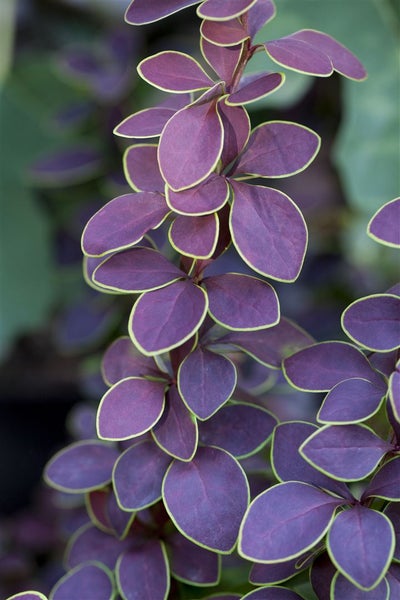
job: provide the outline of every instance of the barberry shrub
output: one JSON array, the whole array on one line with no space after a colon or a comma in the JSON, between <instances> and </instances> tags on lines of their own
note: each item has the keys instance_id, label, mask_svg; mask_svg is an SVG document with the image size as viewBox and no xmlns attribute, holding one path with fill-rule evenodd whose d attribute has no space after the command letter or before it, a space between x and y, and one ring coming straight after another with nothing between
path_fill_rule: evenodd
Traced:
<instances>
[{"instance_id":1,"label":"barberry shrub","mask_svg":"<svg viewBox=\"0 0 400 600\"><path fill-rule=\"evenodd\" d=\"M343 312L342 325L351 342L333 341L318 343L295 323L281 315L278 295L270 281L294 283L302 268L308 237L306 222L294 199L262 181L296 175L313 161L321 144L317 133L299 123L275 120L252 127L246 106L284 86L284 74L278 71L249 74L246 68L256 53L266 53L277 65L313 76L327 77L335 71L355 81L367 77L359 59L329 35L310 29L258 44L253 38L276 15L273 0L132 0L125 17L131 25L145 25L197 4L202 62L180 51L162 51L139 62L138 73L147 83L169 94L165 102L129 115L115 128L115 135L134 140L124 154L125 175L133 191L112 200L89 219L82 236L85 278L97 291L129 295L133 302L126 335L115 340L103 354L102 375L109 388L98 405L96 424L98 439L79 440L56 454L45 467L45 480L56 490L85 496L89 521L70 538L65 559L67 571L50 593L50 600L151 600L199 597L202 587L206 598L279 600L310 599L400 598L399 536L400 500L399 287L355 301ZM251 389L245 367L251 362L261 365L266 380L281 369L288 383L295 389L327 393L314 422L278 420ZM399 248L399 198L382 208L368 225L368 233L376 240ZM221 258L232 247L250 273L220 271ZM43 595L30 591L13 597L22 600L43 600ZM373 416L383 415L384 428L374 429ZM263 448L271 441L271 455Z\"/></svg>"}]
</instances>

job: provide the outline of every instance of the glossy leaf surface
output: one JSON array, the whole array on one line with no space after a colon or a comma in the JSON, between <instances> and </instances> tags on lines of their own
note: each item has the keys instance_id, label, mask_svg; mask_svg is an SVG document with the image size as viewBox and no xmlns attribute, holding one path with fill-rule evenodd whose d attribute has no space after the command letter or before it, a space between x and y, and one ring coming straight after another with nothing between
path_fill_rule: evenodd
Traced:
<instances>
[{"instance_id":1,"label":"glossy leaf surface","mask_svg":"<svg viewBox=\"0 0 400 600\"><path fill-rule=\"evenodd\" d=\"M209 549L224 553L230 553L236 542L240 524L248 503L248 486L246 478L239 464L232 456L220 449L212 447L200 447L193 460L189 463L174 461L166 474L163 486L163 497L166 508L172 519L181 533L194 542Z\"/></svg>"}]
</instances>

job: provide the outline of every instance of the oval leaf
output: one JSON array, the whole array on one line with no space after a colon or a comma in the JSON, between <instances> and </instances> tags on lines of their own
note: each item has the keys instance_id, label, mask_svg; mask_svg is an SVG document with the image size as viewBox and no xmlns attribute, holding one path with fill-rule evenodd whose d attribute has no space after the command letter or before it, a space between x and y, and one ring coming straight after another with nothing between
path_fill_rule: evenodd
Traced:
<instances>
[{"instance_id":1,"label":"oval leaf","mask_svg":"<svg viewBox=\"0 0 400 600\"><path fill-rule=\"evenodd\" d=\"M337 515L330 529L327 540L327 549L331 559L340 572L346 576L353 584L365 590L374 588L384 576L391 562L394 550L394 531L389 519L383 514L361 505L357 505L349 510L344 511Z\"/></svg>"},{"instance_id":2,"label":"oval leaf","mask_svg":"<svg viewBox=\"0 0 400 600\"><path fill-rule=\"evenodd\" d=\"M184 537L177 530L167 537L167 546L169 551L169 555L171 574L177 579L186 583L199 586L208 585L217 585L220 575L220 558L218 554L194 544Z\"/></svg>"},{"instance_id":3,"label":"oval leaf","mask_svg":"<svg viewBox=\"0 0 400 600\"><path fill-rule=\"evenodd\" d=\"M303 349L284 360L283 365L283 370L286 377L291 384L298 389L317 392L328 391L342 381L353 378L363 378L373 382L382 382L375 372L362 352L350 344L343 342L322 342Z\"/></svg>"},{"instance_id":4,"label":"oval leaf","mask_svg":"<svg viewBox=\"0 0 400 600\"><path fill-rule=\"evenodd\" d=\"M400 218L400 198L397 198L383 205L373 216L368 224L367 233L374 239L380 243L393 247L400 248L400 230L398 226Z\"/></svg>"},{"instance_id":5,"label":"oval leaf","mask_svg":"<svg viewBox=\"0 0 400 600\"><path fill-rule=\"evenodd\" d=\"M138 436L150 430L160 418L165 406L165 382L152 381L135 377L129 377L115 384L103 397L98 408L97 419L97 426L98 436L103 439L114 440L123 440Z\"/></svg>"},{"instance_id":6,"label":"oval leaf","mask_svg":"<svg viewBox=\"0 0 400 600\"><path fill-rule=\"evenodd\" d=\"M229 19L240 16L240 15L248 10L255 4L257 0L230 0L221 4L220 0L204 0L201 5L197 10L197 12L200 17L216 21Z\"/></svg>"},{"instance_id":7,"label":"oval leaf","mask_svg":"<svg viewBox=\"0 0 400 600\"><path fill-rule=\"evenodd\" d=\"M184 461L191 460L196 452L198 439L198 432L197 421L192 416L183 402L175 385L172 385L167 393L165 410L161 418L153 429L152 434L155 441L169 455Z\"/></svg>"},{"instance_id":8,"label":"oval leaf","mask_svg":"<svg viewBox=\"0 0 400 600\"><path fill-rule=\"evenodd\" d=\"M157 157L157 145L151 144L137 144L126 149L123 159L125 176L128 182L135 191L157 192L164 193L165 184L160 172ZM151 204L149 201L150 207L144 206L138 209L138 216L145 212L145 208L151 208ZM165 198L161 197L165 202Z\"/></svg>"},{"instance_id":9,"label":"oval leaf","mask_svg":"<svg viewBox=\"0 0 400 600\"><path fill-rule=\"evenodd\" d=\"M169 456L160 450L156 444L150 440L144 440L126 450L119 458L115 465L113 472L113 482L118 502L123 510L141 510L157 502L161 497L161 487L163 478L171 460Z\"/></svg>"},{"instance_id":10,"label":"oval leaf","mask_svg":"<svg viewBox=\"0 0 400 600\"><path fill-rule=\"evenodd\" d=\"M385 352L393 350L400 346L400 299L397 295L383 294L378 294L356 300L346 308L342 315L342 325L344 330L349 337L357 343L370 350Z\"/></svg>"},{"instance_id":11,"label":"oval leaf","mask_svg":"<svg viewBox=\"0 0 400 600\"><path fill-rule=\"evenodd\" d=\"M107 566L108 568L113 569L117 559L120 554L131 545L132 541L127 539L123 540L119 540L113 535L106 534L91 523L88 523L78 530L69 541L66 554L66 565L71 568L91 560L98 561Z\"/></svg>"},{"instance_id":12,"label":"oval leaf","mask_svg":"<svg viewBox=\"0 0 400 600\"><path fill-rule=\"evenodd\" d=\"M111 479L112 468L119 454L118 450L112 446L103 442L95 440L86 440L79 442L73 443L57 453L49 462L45 467L44 476L48 484L57 489L71 493L81 493L100 488L109 483Z\"/></svg>"},{"instance_id":13,"label":"oval leaf","mask_svg":"<svg viewBox=\"0 0 400 600\"><path fill-rule=\"evenodd\" d=\"M279 89L284 82L284 76L280 73L267 73L262 75L256 74L251 74L243 77L239 87L235 92L230 94L226 100L226 103L233 106L246 104L260 99Z\"/></svg>"},{"instance_id":14,"label":"oval leaf","mask_svg":"<svg viewBox=\"0 0 400 600\"><path fill-rule=\"evenodd\" d=\"M267 442L276 424L276 419L265 409L256 405L235 403L223 407L211 418L204 422L199 424L199 431L200 441L205 445L215 445L224 449L237 458L243 458L256 452L262 448Z\"/></svg>"},{"instance_id":15,"label":"oval leaf","mask_svg":"<svg viewBox=\"0 0 400 600\"><path fill-rule=\"evenodd\" d=\"M202 103L195 103L179 111L170 119L165 127L161 136L158 151L158 158L162 175L168 185L172 190L177 191L192 187L204 180L214 169L221 155L223 144L223 131L221 119L216 109L216 100Z\"/></svg>"},{"instance_id":16,"label":"oval leaf","mask_svg":"<svg viewBox=\"0 0 400 600\"><path fill-rule=\"evenodd\" d=\"M183 360L178 371L178 387L181 395L190 410L201 420L208 419L229 399L236 385L236 370L234 364L227 358L199 346Z\"/></svg>"},{"instance_id":17,"label":"oval leaf","mask_svg":"<svg viewBox=\"0 0 400 600\"><path fill-rule=\"evenodd\" d=\"M322 423L341 424L349 424L359 422L367 419L377 412L387 391L386 385L382 382L380 386L376 385L365 379L357 378L352 378L339 383L329 392L325 398L317 415L318 421Z\"/></svg>"},{"instance_id":18,"label":"oval leaf","mask_svg":"<svg viewBox=\"0 0 400 600\"><path fill-rule=\"evenodd\" d=\"M163 485L163 493L164 503L171 518L181 533L190 540L199 545L223 554L230 553L235 546L241 521L249 500L249 493L248 484L244 473L238 462L230 455L221 449L210 447L201 447L191 462L174 461L166 474Z\"/></svg>"},{"instance_id":19,"label":"oval leaf","mask_svg":"<svg viewBox=\"0 0 400 600\"><path fill-rule=\"evenodd\" d=\"M143 294L137 301L133 308L130 318L129 325L130 334L135 344L144 355L154 355L165 352L182 344L195 334L206 316L208 305L208 299L203 289L188 280L176 282L164 288Z\"/></svg>"},{"instance_id":20,"label":"oval leaf","mask_svg":"<svg viewBox=\"0 0 400 600\"><path fill-rule=\"evenodd\" d=\"M238 330L250 330L263 329L277 324L280 317L279 301L276 293L271 285L257 278L237 273L229 273L207 278L203 281L206 288L209 301L209 311L212 317L216 322L229 329Z\"/></svg>"},{"instance_id":21,"label":"oval leaf","mask_svg":"<svg viewBox=\"0 0 400 600\"><path fill-rule=\"evenodd\" d=\"M147 24L161 19L192 5L197 4L200 0L165 0L161 3L157 0L132 0L125 13L125 19L129 24L138 25Z\"/></svg>"},{"instance_id":22,"label":"oval leaf","mask_svg":"<svg viewBox=\"0 0 400 600\"><path fill-rule=\"evenodd\" d=\"M248 593L242 597L242 600L303 600L303 598L293 591L286 588L279 587L275 586L269 586L267 587L263 587Z\"/></svg>"},{"instance_id":23,"label":"oval leaf","mask_svg":"<svg viewBox=\"0 0 400 600\"><path fill-rule=\"evenodd\" d=\"M130 377L160 376L162 375L158 369L153 359L140 354L133 344L129 337L125 336L116 339L109 347L104 354L102 361L102 374L105 381L110 386L125 378Z\"/></svg>"},{"instance_id":24,"label":"oval leaf","mask_svg":"<svg viewBox=\"0 0 400 600\"><path fill-rule=\"evenodd\" d=\"M400 458L396 457L387 462L379 469L370 482L361 499L372 497L376 497L394 501L400 501Z\"/></svg>"},{"instance_id":25,"label":"oval leaf","mask_svg":"<svg viewBox=\"0 0 400 600\"><path fill-rule=\"evenodd\" d=\"M241 152L247 143L250 135L250 121L249 116L245 108L237 106L231 106L227 104L226 99L220 101L217 106L220 115L222 120L224 135L224 141L221 159L223 167L227 167Z\"/></svg>"},{"instance_id":26,"label":"oval leaf","mask_svg":"<svg viewBox=\"0 0 400 600\"><path fill-rule=\"evenodd\" d=\"M385 577L373 590L366 591L355 586L345 577L338 572L333 578L331 588L331 596L332 600L342 600L344 597L347 600L389 600L393 597L389 595L390 590L388 582Z\"/></svg>"},{"instance_id":27,"label":"oval leaf","mask_svg":"<svg viewBox=\"0 0 400 600\"><path fill-rule=\"evenodd\" d=\"M168 205L173 211L185 215L206 215L220 210L227 202L229 195L229 187L225 178L215 173L213 173L203 182L198 185L186 190L175 192L167 188L166 193L166 197Z\"/></svg>"},{"instance_id":28,"label":"oval leaf","mask_svg":"<svg viewBox=\"0 0 400 600\"><path fill-rule=\"evenodd\" d=\"M364 478L372 472L386 453L391 450L392 445L381 439L365 426L356 425L327 425L314 432L300 447L300 454L317 469L336 479L344 481L356 481Z\"/></svg>"},{"instance_id":29,"label":"oval leaf","mask_svg":"<svg viewBox=\"0 0 400 600\"><path fill-rule=\"evenodd\" d=\"M191 216L181 215L175 218L169 230L169 239L171 244L179 253L189 257L205 259L210 258L213 254L215 250L218 238L219 230L219 221L216 214L201 216Z\"/></svg>"},{"instance_id":30,"label":"oval leaf","mask_svg":"<svg viewBox=\"0 0 400 600\"><path fill-rule=\"evenodd\" d=\"M306 249L308 236L305 221L300 211L289 197L275 189L236 182L232 182L234 193L234 199L231 212L230 227L233 242L242 259L253 269L260 274L282 281L290 282L295 280L298 276L302 267Z\"/></svg>"},{"instance_id":31,"label":"oval leaf","mask_svg":"<svg viewBox=\"0 0 400 600\"><path fill-rule=\"evenodd\" d=\"M99 257L111 252L123 249L138 243L149 230L159 226L165 218L169 211L164 197L160 194L146 191L135 194L125 194L114 199L109 202L89 220L83 232L82 239L82 251L89 256Z\"/></svg>"},{"instance_id":32,"label":"oval leaf","mask_svg":"<svg viewBox=\"0 0 400 600\"><path fill-rule=\"evenodd\" d=\"M294 558L316 545L326 532L329 527L336 509L343 501L329 495L308 484L294 481L277 484L268 489L253 500L248 509L242 523L239 542L239 552L244 558L263 563L272 563L284 561Z\"/></svg>"},{"instance_id":33,"label":"oval leaf","mask_svg":"<svg viewBox=\"0 0 400 600\"><path fill-rule=\"evenodd\" d=\"M116 576L118 589L123 597L132 600L152 600L156 599L165 600L168 596L170 584L170 577L168 561L164 545L160 540L150 540L138 549L133 549L121 555L118 560L116 566Z\"/></svg>"},{"instance_id":34,"label":"oval leaf","mask_svg":"<svg viewBox=\"0 0 400 600\"><path fill-rule=\"evenodd\" d=\"M114 587L111 572L99 563L87 563L79 566L69 572L63 577L58 582L52 590L50 594L49 600L62 600L69 598L89 597L94 600L111 600L114 596Z\"/></svg>"},{"instance_id":35,"label":"oval leaf","mask_svg":"<svg viewBox=\"0 0 400 600\"><path fill-rule=\"evenodd\" d=\"M137 68L139 74L144 80L162 90L169 92L192 92L201 90L210 87L214 83L208 76L197 61L189 55L175 51L164 51L146 58L140 62Z\"/></svg>"},{"instance_id":36,"label":"oval leaf","mask_svg":"<svg viewBox=\"0 0 400 600\"><path fill-rule=\"evenodd\" d=\"M185 277L184 273L174 265L159 252L150 248L138 247L118 253L103 261L95 270L93 276L95 283L107 289L119 291L126 293L136 293L163 287L180 278Z\"/></svg>"}]
</instances>

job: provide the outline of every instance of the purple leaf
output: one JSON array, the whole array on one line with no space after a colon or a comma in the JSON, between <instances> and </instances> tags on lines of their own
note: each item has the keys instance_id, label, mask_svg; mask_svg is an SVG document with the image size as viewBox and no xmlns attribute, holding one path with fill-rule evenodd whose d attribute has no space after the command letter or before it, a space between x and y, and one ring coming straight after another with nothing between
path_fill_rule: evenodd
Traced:
<instances>
[{"instance_id":1,"label":"purple leaf","mask_svg":"<svg viewBox=\"0 0 400 600\"><path fill-rule=\"evenodd\" d=\"M193 92L208 88L214 83L209 77L197 61L189 55L180 52L172 51L164 51L146 58L140 62L137 68L139 75L146 81L152 85L164 91L180 93L183 92Z\"/></svg>"},{"instance_id":2,"label":"purple leaf","mask_svg":"<svg viewBox=\"0 0 400 600\"><path fill-rule=\"evenodd\" d=\"M88 146L82 145L78 145L66 150L53 151L51 155L38 159L30 168L29 174L34 181L42 186L52 186L61 187L65 185L71 185L86 181L96 177L102 168L103 158L100 151Z\"/></svg>"},{"instance_id":3,"label":"purple leaf","mask_svg":"<svg viewBox=\"0 0 400 600\"><path fill-rule=\"evenodd\" d=\"M397 422L400 423L400 372L397 370L391 374L389 381L389 397L394 417Z\"/></svg>"},{"instance_id":4,"label":"purple leaf","mask_svg":"<svg viewBox=\"0 0 400 600\"><path fill-rule=\"evenodd\" d=\"M390 598L395 598L395 596L389 596L389 585L385 577L376 587L375 586L372 590L366 591L354 585L345 577L338 572L332 580L331 595L327 598L332 598L332 600L343 600L344 598L347 600L390 600Z\"/></svg>"},{"instance_id":5,"label":"purple leaf","mask_svg":"<svg viewBox=\"0 0 400 600\"><path fill-rule=\"evenodd\" d=\"M47 600L46 596L43 594L39 592L33 591L24 591L26 592L21 592L14 595L8 598L7 600Z\"/></svg>"},{"instance_id":6,"label":"purple leaf","mask_svg":"<svg viewBox=\"0 0 400 600\"><path fill-rule=\"evenodd\" d=\"M289 561L272 564L267 564L255 563L252 568L249 575L249 582L255 585L269 584L274 583L280 583L296 575L306 568L308 564L306 560L303 560L309 555L305 553L304 557L297 557Z\"/></svg>"},{"instance_id":7,"label":"purple leaf","mask_svg":"<svg viewBox=\"0 0 400 600\"><path fill-rule=\"evenodd\" d=\"M275 586L267 586L252 591L246 594L242 598L242 600L303 600L303 598L293 591L286 588L279 587Z\"/></svg>"},{"instance_id":8,"label":"purple leaf","mask_svg":"<svg viewBox=\"0 0 400 600\"><path fill-rule=\"evenodd\" d=\"M282 317L277 325L269 329L260 330L252 332L232 332L219 339L217 343L230 344L238 347L263 364L269 367L279 369L284 358L289 355L305 346L309 346L313 342L313 338L298 326L286 318Z\"/></svg>"},{"instance_id":9,"label":"purple leaf","mask_svg":"<svg viewBox=\"0 0 400 600\"><path fill-rule=\"evenodd\" d=\"M124 154L124 170L127 181L135 191L157 192L164 193L165 184L161 175L157 159L157 145L153 144L137 144L128 148ZM145 205L138 211L137 216L144 212Z\"/></svg>"},{"instance_id":10,"label":"purple leaf","mask_svg":"<svg viewBox=\"0 0 400 600\"><path fill-rule=\"evenodd\" d=\"M229 85L238 65L242 52L242 44L228 47L219 46L209 42L206 39L202 38L200 44L202 53L205 59L222 81Z\"/></svg>"},{"instance_id":11,"label":"purple leaf","mask_svg":"<svg viewBox=\"0 0 400 600\"><path fill-rule=\"evenodd\" d=\"M221 155L223 144L223 133L222 122L216 108L217 100L201 103L197 102L179 111L168 121L161 135L158 152L160 168L163 177L172 190L177 191L192 187L205 180L215 168Z\"/></svg>"},{"instance_id":12,"label":"purple leaf","mask_svg":"<svg viewBox=\"0 0 400 600\"><path fill-rule=\"evenodd\" d=\"M246 145L250 135L250 121L249 116L245 108L237 106L231 106L226 103L225 99L221 99L217 106L220 115L222 120L224 135L224 141L221 159L223 167L227 167L240 153Z\"/></svg>"},{"instance_id":13,"label":"purple leaf","mask_svg":"<svg viewBox=\"0 0 400 600\"><path fill-rule=\"evenodd\" d=\"M229 187L225 178L213 172L208 178L200 184L189 189L177 192L167 188L166 193L166 197L168 205L173 211L186 215L204 215L216 212L226 204L229 196Z\"/></svg>"},{"instance_id":14,"label":"purple leaf","mask_svg":"<svg viewBox=\"0 0 400 600\"><path fill-rule=\"evenodd\" d=\"M214 585L218 584L220 575L220 556L214 552L208 550L192 543L184 537L178 531L174 531L171 535L168 535L166 541L169 552L169 557L171 573L175 578L186 583L199 586L208 585Z\"/></svg>"},{"instance_id":15,"label":"purple leaf","mask_svg":"<svg viewBox=\"0 0 400 600\"><path fill-rule=\"evenodd\" d=\"M119 540L113 536L105 533L90 523L80 528L71 538L67 547L66 557L65 561L69 569L90 560L99 561L111 569L113 569L118 557L132 543L129 539Z\"/></svg>"},{"instance_id":16,"label":"purple leaf","mask_svg":"<svg viewBox=\"0 0 400 600\"><path fill-rule=\"evenodd\" d=\"M367 233L375 240L382 244L398 248L400 247L400 230L398 226L400 219L400 198L396 198L382 206L374 215L368 223Z\"/></svg>"},{"instance_id":17,"label":"purple leaf","mask_svg":"<svg viewBox=\"0 0 400 600\"><path fill-rule=\"evenodd\" d=\"M236 368L230 359L199 346L187 356L180 366L178 373L178 385L181 396L188 407L200 420L208 419L229 399L236 385Z\"/></svg>"},{"instance_id":18,"label":"purple leaf","mask_svg":"<svg viewBox=\"0 0 400 600\"><path fill-rule=\"evenodd\" d=\"M163 106L158 106L154 107L148 108L139 111L125 118L114 130L114 134L122 137L131 138L147 138L159 136L167 122L175 114L176 109ZM188 97L188 103L190 102Z\"/></svg>"},{"instance_id":19,"label":"purple leaf","mask_svg":"<svg viewBox=\"0 0 400 600\"><path fill-rule=\"evenodd\" d=\"M167 454L181 460L188 461L192 459L197 449L198 437L198 429L196 420L192 418L191 414L183 402L175 385L172 385L167 393L165 410L161 418L153 429L152 434L155 441Z\"/></svg>"},{"instance_id":20,"label":"purple leaf","mask_svg":"<svg viewBox=\"0 0 400 600\"><path fill-rule=\"evenodd\" d=\"M400 299L397 295L381 294L377 294L359 299L348 306L342 314L342 326L347 335L358 344L370 350L385 352L393 350L400 346Z\"/></svg>"},{"instance_id":21,"label":"purple leaf","mask_svg":"<svg viewBox=\"0 0 400 600\"><path fill-rule=\"evenodd\" d=\"M136 437L150 430L161 417L165 404L165 382L147 380L135 377L129 377L114 385L103 397L98 408L97 421L98 436L103 439L116 440L122 440Z\"/></svg>"},{"instance_id":22,"label":"purple leaf","mask_svg":"<svg viewBox=\"0 0 400 600\"><path fill-rule=\"evenodd\" d=\"M346 77L357 80L362 80L366 78L366 72L359 60L346 48L329 35L313 30L301 30L288 36L265 43L265 48L269 56L277 63L294 70L314 75L329 76L335 70Z\"/></svg>"},{"instance_id":23,"label":"purple leaf","mask_svg":"<svg viewBox=\"0 0 400 600\"><path fill-rule=\"evenodd\" d=\"M398 502L389 502L385 508L384 513L389 519L392 525L394 530L396 543L395 544L395 549L393 559L399 562L400 560L400 506Z\"/></svg>"},{"instance_id":24,"label":"purple leaf","mask_svg":"<svg viewBox=\"0 0 400 600\"><path fill-rule=\"evenodd\" d=\"M119 458L115 465L113 473L113 482L118 501L123 510L135 511L143 509L157 502L161 497L161 487L163 478L171 460L152 440L144 440L126 450Z\"/></svg>"},{"instance_id":25,"label":"purple leaf","mask_svg":"<svg viewBox=\"0 0 400 600\"><path fill-rule=\"evenodd\" d=\"M385 463L380 469L379 469L370 482L367 488L363 493L362 500L372 497L384 498L385 500L400 501L400 458L396 457Z\"/></svg>"},{"instance_id":26,"label":"purple leaf","mask_svg":"<svg viewBox=\"0 0 400 600\"><path fill-rule=\"evenodd\" d=\"M204 0L201 5L197 10L197 13L200 17L216 21L229 19L240 16L243 13L250 9L251 6L255 4L257 0L231 0L221 3L220 0Z\"/></svg>"},{"instance_id":27,"label":"purple leaf","mask_svg":"<svg viewBox=\"0 0 400 600\"><path fill-rule=\"evenodd\" d=\"M159 226L168 214L169 210L164 197L158 193L144 191L139 193L122 195L110 201L89 220L83 232L82 239L82 251L89 256L100 257L114 251L123 249L138 243L149 230Z\"/></svg>"},{"instance_id":28,"label":"purple leaf","mask_svg":"<svg viewBox=\"0 0 400 600\"><path fill-rule=\"evenodd\" d=\"M279 302L275 291L271 285L255 277L236 273L228 273L203 279L206 288L209 301L209 311L212 317L216 322L229 329L238 330L251 330L262 329L276 325L279 321L280 315Z\"/></svg>"},{"instance_id":29,"label":"purple leaf","mask_svg":"<svg viewBox=\"0 0 400 600\"><path fill-rule=\"evenodd\" d=\"M324 426L310 435L300 448L300 454L317 469L336 479L346 481L354 481L362 479L369 475L376 467L385 454L391 450L392 445L380 438L371 430L364 425L330 425Z\"/></svg>"},{"instance_id":30,"label":"purple leaf","mask_svg":"<svg viewBox=\"0 0 400 600\"><path fill-rule=\"evenodd\" d=\"M110 522L107 507L108 498L111 492L110 488L95 490L90 492L85 495L85 504L92 523L98 528L108 534L113 534L113 529Z\"/></svg>"},{"instance_id":31,"label":"purple leaf","mask_svg":"<svg viewBox=\"0 0 400 600\"><path fill-rule=\"evenodd\" d=\"M180 345L192 337L196 332L205 318L208 306L208 299L203 289L188 280L183 280L174 283L164 288L143 294L137 301L132 310L129 322L129 327L131 338L140 351L147 355L155 355L172 349Z\"/></svg>"},{"instance_id":32,"label":"purple leaf","mask_svg":"<svg viewBox=\"0 0 400 600\"><path fill-rule=\"evenodd\" d=\"M282 121L273 121L259 125L253 130L248 143L235 168L235 175L245 174L253 176L270 177L284 177L298 173L305 169L313 160L318 152L320 145L320 137L309 128L293 123ZM273 74L268 75L275 81L279 74Z\"/></svg>"},{"instance_id":33,"label":"purple leaf","mask_svg":"<svg viewBox=\"0 0 400 600\"><path fill-rule=\"evenodd\" d=\"M317 487L329 490L345 498L352 498L351 494L346 485L333 479L326 474L322 473L310 465L299 452L300 447L318 428L314 425L309 423L298 421L280 423L274 430L272 442L271 463L274 473L279 480L284 481L289 481L293 480L311 484Z\"/></svg>"},{"instance_id":34,"label":"purple leaf","mask_svg":"<svg viewBox=\"0 0 400 600\"><path fill-rule=\"evenodd\" d=\"M163 542L156 540L149 540L144 545L139 548L130 550L119 557L115 570L118 588L123 597L130 600L143 600L166 599L169 593L170 581L170 577L168 561L165 548Z\"/></svg>"},{"instance_id":35,"label":"purple leaf","mask_svg":"<svg viewBox=\"0 0 400 600\"><path fill-rule=\"evenodd\" d=\"M120 252L103 261L96 269L93 276L95 283L108 289L129 293L146 291L161 288L170 284L180 278L185 277L185 274L161 254L157 251L152 249L141 247L137 247Z\"/></svg>"},{"instance_id":36,"label":"purple leaf","mask_svg":"<svg viewBox=\"0 0 400 600\"><path fill-rule=\"evenodd\" d=\"M219 22L220 21L203 20L200 29L200 31L202 38L211 44L220 46L226 48L240 44L245 40L249 38L249 34L243 22L237 18L236 18Z\"/></svg>"},{"instance_id":37,"label":"purple leaf","mask_svg":"<svg viewBox=\"0 0 400 600\"><path fill-rule=\"evenodd\" d=\"M341 424L350 424L366 420L378 411L382 401L386 394L387 388L383 381L378 385L362 378L352 378L341 382L335 385L325 398L317 415L317 420L322 423Z\"/></svg>"},{"instance_id":38,"label":"purple leaf","mask_svg":"<svg viewBox=\"0 0 400 600\"><path fill-rule=\"evenodd\" d=\"M386 579L390 589L388 593L392 594L387 597L392 599L400 596L400 565L393 562L386 576L385 580Z\"/></svg>"},{"instance_id":39,"label":"purple leaf","mask_svg":"<svg viewBox=\"0 0 400 600\"><path fill-rule=\"evenodd\" d=\"M175 218L169 230L168 234L171 245L181 254L195 258L199 258L206 259L211 257L215 250L218 238L219 230L219 222L216 213L202 216L191 216L181 215Z\"/></svg>"},{"instance_id":40,"label":"purple leaf","mask_svg":"<svg viewBox=\"0 0 400 600\"><path fill-rule=\"evenodd\" d=\"M393 557L394 545L394 533L393 528L389 520L384 514L363 506L358 505L337 515L330 529L327 540L327 548L331 559L340 572L346 576L353 584L365 590L375 587L383 577L387 570Z\"/></svg>"},{"instance_id":41,"label":"purple leaf","mask_svg":"<svg viewBox=\"0 0 400 600\"><path fill-rule=\"evenodd\" d=\"M335 567L332 563L326 551L325 551L315 559L310 570L310 581L314 592L319 600L330 600L331 598L330 592L332 580L337 572Z\"/></svg>"},{"instance_id":42,"label":"purple leaf","mask_svg":"<svg viewBox=\"0 0 400 600\"><path fill-rule=\"evenodd\" d=\"M253 500L248 509L242 523L239 541L239 554L245 558L259 562L271 563L285 561L299 556L317 544L325 534L331 524L336 508L344 502L329 495L306 483L290 481L272 486Z\"/></svg>"},{"instance_id":43,"label":"purple leaf","mask_svg":"<svg viewBox=\"0 0 400 600\"><path fill-rule=\"evenodd\" d=\"M116 339L107 349L102 360L102 374L106 383L111 386L119 381L128 377L139 377L143 378L147 375L160 377L161 374L156 365L153 358L143 356L135 347L129 337L125 336Z\"/></svg>"},{"instance_id":44,"label":"purple leaf","mask_svg":"<svg viewBox=\"0 0 400 600\"><path fill-rule=\"evenodd\" d=\"M114 587L111 572L105 567L99 563L93 563L81 564L69 572L59 580L51 592L51 596L52 600L63 600L75 598L90 598L93 600L112 600L114 596Z\"/></svg>"},{"instance_id":45,"label":"purple leaf","mask_svg":"<svg viewBox=\"0 0 400 600\"><path fill-rule=\"evenodd\" d=\"M379 385L381 379L372 368L362 352L348 343L336 341L318 343L303 349L284 360L283 365L283 370L286 377L293 386L301 390L319 392L328 391L342 381L353 378L362 378Z\"/></svg>"},{"instance_id":46,"label":"purple leaf","mask_svg":"<svg viewBox=\"0 0 400 600\"><path fill-rule=\"evenodd\" d=\"M259 0L249 8L247 16L247 22L246 26L250 35L252 39L260 29L275 17L276 9L273 0Z\"/></svg>"},{"instance_id":47,"label":"purple leaf","mask_svg":"<svg viewBox=\"0 0 400 600\"><path fill-rule=\"evenodd\" d=\"M71 444L56 454L49 462L45 468L44 476L48 484L57 489L71 493L81 493L100 488L110 482L112 469L115 462L119 454L117 449L110 445L100 441L94 440L86 440Z\"/></svg>"},{"instance_id":48,"label":"purple leaf","mask_svg":"<svg viewBox=\"0 0 400 600\"><path fill-rule=\"evenodd\" d=\"M297 278L302 267L307 244L307 228L301 212L289 197L275 189L242 183L236 181L232 183L234 194L234 199L231 212L230 227L233 242L242 259L253 269L260 274L282 281L291 282Z\"/></svg>"},{"instance_id":49,"label":"purple leaf","mask_svg":"<svg viewBox=\"0 0 400 600\"><path fill-rule=\"evenodd\" d=\"M192 5L197 4L200 0L165 0L161 3L157 0L132 0L125 13L125 19L129 24L138 25L147 24L161 19Z\"/></svg>"},{"instance_id":50,"label":"purple leaf","mask_svg":"<svg viewBox=\"0 0 400 600\"><path fill-rule=\"evenodd\" d=\"M107 499L107 512L112 529L112 531L119 540L125 539L129 532L135 517L135 513L131 511L122 510L117 501L116 494L111 489Z\"/></svg>"},{"instance_id":51,"label":"purple leaf","mask_svg":"<svg viewBox=\"0 0 400 600\"><path fill-rule=\"evenodd\" d=\"M269 411L256 405L235 403L223 407L211 418L206 421L199 424L199 431L200 441L205 445L211 446L215 445L227 451L236 458L243 458L256 452L262 448L267 442L276 424L276 420Z\"/></svg>"},{"instance_id":52,"label":"purple leaf","mask_svg":"<svg viewBox=\"0 0 400 600\"><path fill-rule=\"evenodd\" d=\"M241 521L249 500L249 491L246 477L239 463L229 454L219 448L211 447L200 447L191 462L174 461L166 474L163 485L163 497L165 506L172 520L183 535L198 545L223 554L229 554L235 546Z\"/></svg>"},{"instance_id":53,"label":"purple leaf","mask_svg":"<svg viewBox=\"0 0 400 600\"><path fill-rule=\"evenodd\" d=\"M279 73L265 73L263 74L252 74L242 77L240 85L237 90L229 95L225 102L232 106L240 105L256 101L279 89L284 81L284 76Z\"/></svg>"}]
</instances>

